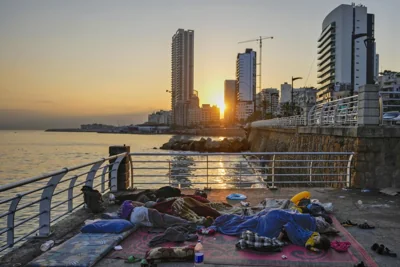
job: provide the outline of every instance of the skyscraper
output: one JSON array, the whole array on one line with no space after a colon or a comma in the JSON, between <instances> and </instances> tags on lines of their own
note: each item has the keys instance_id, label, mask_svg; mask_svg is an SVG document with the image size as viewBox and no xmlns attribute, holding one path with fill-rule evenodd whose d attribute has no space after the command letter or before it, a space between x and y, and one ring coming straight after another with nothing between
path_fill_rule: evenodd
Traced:
<instances>
[{"instance_id":1,"label":"skyscraper","mask_svg":"<svg viewBox=\"0 0 400 267\"><path fill-rule=\"evenodd\" d=\"M322 31L318 41L318 86L317 102L323 102L338 98L349 96L353 89L355 93L358 92L358 87L368 83L374 83L376 55L374 37L374 14L367 14L367 7L360 5L350 5L342 4L329 13L324 20L322 24ZM354 39L354 49L351 47ZM352 80L353 79L354 86L352 89Z\"/></svg>"},{"instance_id":2,"label":"skyscraper","mask_svg":"<svg viewBox=\"0 0 400 267\"><path fill-rule=\"evenodd\" d=\"M190 30L178 29L172 38L171 55L171 100L172 120L172 124L179 126L188 126L188 111L191 99L193 95L194 75L194 31Z\"/></svg>"},{"instance_id":3,"label":"skyscraper","mask_svg":"<svg viewBox=\"0 0 400 267\"><path fill-rule=\"evenodd\" d=\"M225 107L224 114L224 121L226 125L230 125L234 123L235 119L236 96L236 80L225 80L224 85L224 103Z\"/></svg>"},{"instance_id":4,"label":"skyscraper","mask_svg":"<svg viewBox=\"0 0 400 267\"><path fill-rule=\"evenodd\" d=\"M256 90L256 52L251 49L246 49L245 53L240 53L237 55L236 70L236 91L237 95L236 114L237 119L243 121L247 119L255 110Z\"/></svg>"}]
</instances>

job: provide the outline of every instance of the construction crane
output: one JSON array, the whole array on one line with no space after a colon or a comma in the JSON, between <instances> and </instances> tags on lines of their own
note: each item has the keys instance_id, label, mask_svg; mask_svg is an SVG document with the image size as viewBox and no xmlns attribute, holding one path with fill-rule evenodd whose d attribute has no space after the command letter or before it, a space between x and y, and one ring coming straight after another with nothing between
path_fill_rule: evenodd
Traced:
<instances>
[{"instance_id":1,"label":"construction crane","mask_svg":"<svg viewBox=\"0 0 400 267\"><path fill-rule=\"evenodd\" d=\"M258 84L259 91L261 91L262 83L262 40L267 39L271 39L275 38L273 36L265 37L260 36L260 37L256 39L239 42L238 43L238 44L250 42L259 42L259 64L258 62L259 68L259 86Z\"/></svg>"}]
</instances>

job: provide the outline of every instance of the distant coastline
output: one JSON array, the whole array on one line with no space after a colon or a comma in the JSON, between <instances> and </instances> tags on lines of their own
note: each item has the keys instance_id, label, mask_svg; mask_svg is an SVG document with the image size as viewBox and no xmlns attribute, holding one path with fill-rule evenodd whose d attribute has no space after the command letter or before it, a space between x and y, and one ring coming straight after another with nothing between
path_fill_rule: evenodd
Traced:
<instances>
[{"instance_id":1,"label":"distant coastline","mask_svg":"<svg viewBox=\"0 0 400 267\"><path fill-rule=\"evenodd\" d=\"M107 130L84 129L74 128L67 128L61 129L48 129L44 131L47 132L84 132L108 134L145 134L149 135L172 134L184 135L207 136L225 136L229 137L238 136L242 137L246 135L242 128L212 128L196 129L176 130L172 130L165 132L161 133L143 132L115 132Z\"/></svg>"}]
</instances>

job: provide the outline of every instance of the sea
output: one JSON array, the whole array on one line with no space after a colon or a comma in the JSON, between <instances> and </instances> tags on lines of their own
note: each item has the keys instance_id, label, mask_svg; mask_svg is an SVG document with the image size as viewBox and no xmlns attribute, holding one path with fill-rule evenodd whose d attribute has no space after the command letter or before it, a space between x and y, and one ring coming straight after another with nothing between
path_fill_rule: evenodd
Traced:
<instances>
[{"instance_id":1,"label":"sea","mask_svg":"<svg viewBox=\"0 0 400 267\"><path fill-rule=\"evenodd\" d=\"M185 138L198 139L202 136L188 137L165 135L109 134L78 132L53 132L22 130L12 131L0 131L0 186L12 183L61 169L65 167L71 167L94 161L108 156L110 145L129 145L131 152L142 153L178 153L176 152L157 149L163 144L168 142L170 138ZM172 168L170 177L174 178L173 185L180 186L180 180L190 187L195 188L190 182L204 182L206 178L203 174L207 172L197 163L200 170L195 169L196 163L202 156L178 156L172 156ZM226 183L238 180L236 171L237 161L245 161L242 155L236 156L221 156L213 159L215 166L209 170L209 175L214 175L213 179L219 183L212 188L230 188ZM52 207L56 206L51 215L52 221L67 211L67 205L60 202L67 200L67 189L69 182L58 185L55 192L66 191L54 197L52 201ZM46 180L0 193L0 201L8 198L12 198L19 194L45 186L48 180ZM15 223L20 222L37 213L39 209L39 204L35 204L16 212ZM145 170L148 168L166 166L165 163L148 163L157 157L149 155L140 158L141 163L144 167L143 174L154 172L154 170ZM38 220L35 218L16 228L16 237L23 236L29 230L38 226ZM18 207L23 207L33 201L40 199L41 190L33 194L22 197ZM249 182L256 181L257 177L253 177L250 166L246 172L250 175L245 178L246 168L241 171L241 179ZM8 210L10 202L0 204L0 216ZM168 182L168 170L164 169L160 171L164 181ZM0 218L0 232L7 225L5 217ZM6 232L0 235L0 247L6 243ZM134 181L144 182L155 181L145 176ZM84 199L80 196L74 202L74 207ZM74 191L74 196L80 193L79 188ZM228 163L223 161L229 158L233 163ZM190 173L193 178L181 174ZM225 138L221 137L212 137L213 140ZM83 181L77 180L76 184ZM138 170L134 173L138 176ZM86 179L83 175L81 179Z\"/></svg>"}]
</instances>

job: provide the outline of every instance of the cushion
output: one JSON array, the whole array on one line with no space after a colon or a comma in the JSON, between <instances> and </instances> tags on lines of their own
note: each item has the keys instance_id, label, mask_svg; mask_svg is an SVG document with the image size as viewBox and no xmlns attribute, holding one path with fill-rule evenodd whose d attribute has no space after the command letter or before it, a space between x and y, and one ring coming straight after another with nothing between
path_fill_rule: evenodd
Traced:
<instances>
[{"instance_id":1,"label":"cushion","mask_svg":"<svg viewBox=\"0 0 400 267\"><path fill-rule=\"evenodd\" d=\"M110 220L103 220L95 221L95 222L84 226L81 230L82 233L114 233L118 234L126 231L133 228L134 225L129 221L122 219L114 219Z\"/></svg>"}]
</instances>

